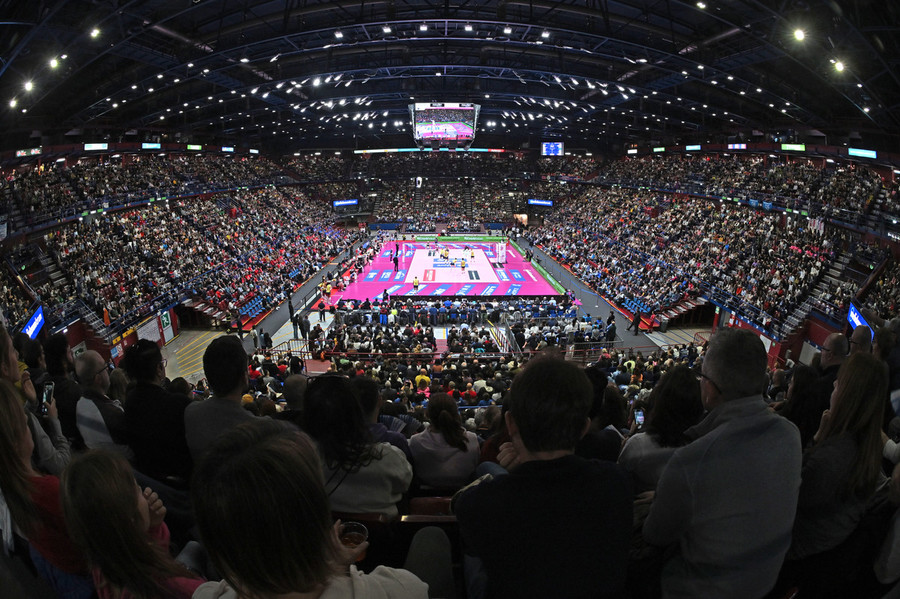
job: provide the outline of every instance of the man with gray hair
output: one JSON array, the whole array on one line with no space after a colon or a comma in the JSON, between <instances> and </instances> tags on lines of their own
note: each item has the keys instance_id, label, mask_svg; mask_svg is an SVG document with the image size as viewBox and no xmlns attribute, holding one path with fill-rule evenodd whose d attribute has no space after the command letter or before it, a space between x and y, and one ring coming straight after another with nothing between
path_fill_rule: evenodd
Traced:
<instances>
[{"instance_id":1,"label":"man with gray hair","mask_svg":"<svg viewBox=\"0 0 900 599\"><path fill-rule=\"evenodd\" d=\"M675 551L663 566L661 584L664 598L727 597L762 597L773 588L789 545L801 478L801 448L799 432L792 423L768 410L762 396L766 383L766 350L757 335L747 330L721 329L711 339L702 365L701 394L709 415L685 433L694 441L676 451L663 472L643 529L644 540L656 546L675 546Z\"/></svg>"},{"instance_id":2,"label":"man with gray hair","mask_svg":"<svg viewBox=\"0 0 900 599\"><path fill-rule=\"evenodd\" d=\"M106 362L100 354L93 350L86 350L75 360L75 371L82 388L82 396L76 404L76 425L88 449L104 448L118 452L130 460L135 457L128 444L128 437L124 410L120 402L106 396L110 386L109 370Z\"/></svg>"}]
</instances>

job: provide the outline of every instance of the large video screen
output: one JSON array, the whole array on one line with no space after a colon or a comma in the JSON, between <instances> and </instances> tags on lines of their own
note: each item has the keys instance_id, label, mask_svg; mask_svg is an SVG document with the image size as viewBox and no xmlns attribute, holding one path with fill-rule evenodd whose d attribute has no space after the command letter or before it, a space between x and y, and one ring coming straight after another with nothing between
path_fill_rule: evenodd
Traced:
<instances>
[{"instance_id":1,"label":"large video screen","mask_svg":"<svg viewBox=\"0 0 900 599\"><path fill-rule=\"evenodd\" d=\"M541 147L541 156L564 156L564 142L542 142Z\"/></svg>"},{"instance_id":2,"label":"large video screen","mask_svg":"<svg viewBox=\"0 0 900 599\"><path fill-rule=\"evenodd\" d=\"M438 140L452 140L469 141L474 139L480 106L476 104L456 103L415 103L410 106L414 128L414 139L423 141Z\"/></svg>"}]
</instances>

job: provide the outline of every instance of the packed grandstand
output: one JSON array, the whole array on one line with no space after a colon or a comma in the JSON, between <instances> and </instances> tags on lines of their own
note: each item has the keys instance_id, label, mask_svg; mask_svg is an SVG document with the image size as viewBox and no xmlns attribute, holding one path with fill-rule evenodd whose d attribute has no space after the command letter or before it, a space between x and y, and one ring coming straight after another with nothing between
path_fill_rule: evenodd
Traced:
<instances>
[{"instance_id":1,"label":"packed grandstand","mask_svg":"<svg viewBox=\"0 0 900 599\"><path fill-rule=\"evenodd\" d=\"M330 210L332 201L364 197L357 219L394 227L402 233L479 232L495 227L511 231L515 214L528 213L528 198L552 200L556 206L523 236L577 276L584 285L621 307L635 301L656 314L690 297L711 295L766 332L783 336L813 308L841 322L852 299L863 300L871 287L887 298L893 278L864 281L838 275L852 260L857 267L890 275L888 254L864 234L883 234L898 213L896 184L859 165L816 165L804 159L776 160L762 156L671 156L598 162L589 157L529 160L515 153L492 156L447 153L342 157L310 154L282 161L257 157L179 155L84 158L38 166L27 163L5 169L0 191L8 208L7 225L13 244L5 259L3 294L8 323L19 323L37 301L50 313L80 298L98 316L115 323L139 319L158 297L213 300L228 312L261 295L267 304L280 303L291 286L310 278L330 260L348 251L361 237ZM882 298L876 306L890 319L893 307Z\"/></svg>"},{"instance_id":2,"label":"packed grandstand","mask_svg":"<svg viewBox=\"0 0 900 599\"><path fill-rule=\"evenodd\" d=\"M336 519L364 521L371 545L342 556L353 574L401 564L430 585L432 597L503 597L524 580L535 586L514 596L655 598L672 585L724 580L754 597L788 597L799 585L813 596L847 596L874 597L891 586L893 542L884 532L894 512L881 471L881 457L898 462L894 398L900 390L899 271L887 240L899 211L896 183L863 166L757 155L675 155L600 161L584 156L539 160L514 152L483 156L436 152L432 154L355 156L313 153L286 159L183 154L70 157L48 166L26 162L4 168L1 180L7 228L0 286L0 378L17 385L32 407L48 387L55 398L49 412L3 434L33 434L35 466L63 487L34 492L59 504L50 514L71 523L112 492L77 478L92 462L105 460L144 486L150 525L137 536L184 549L177 566L167 552L128 560L156 563L157 596L202 597L220 574L192 556L198 536L212 551L223 551L204 516L233 492L276 492L277 480L211 486L203 481L217 468L242 468L247 461L229 452L256 435L282 449L277 458L249 474L272 474L299 457L314 461L316 475L302 487L323 495L323 531ZM604 559L551 558L554 572L574 566L587 583L549 587L532 575L511 575L506 553L480 534L487 522L528 516L508 507L523 497L548 514L548 531L566 530L567 510L547 510L543 493L557 493L565 491L603 522ZM742 562L699 577L663 568L671 526L687 522L670 503L684 477L708 486L711 504L696 508L699 519L735 518L717 560ZM31 565L56 590L73 585L86 597L109 590L117 557L72 524L71 537L29 539ZM827 455L856 486L846 498L833 482L813 477L815 451L800 476L800 448L856 444ZM728 434L727 464L704 462L688 478L677 468L719 434ZM174 379L166 371L173 329L192 329ZM754 428L701 435L707 426L737 410ZM849 521L823 526L818 505L835 497ZM704 331L675 341L654 335L671 324ZM782 512L763 527L746 507L770 504ZM73 358L65 332L79 324L89 339ZM527 434L570 445L561 453L527 446ZM502 487L491 479L527 485L504 499L482 494ZM786 348L807 348L814 339L816 371ZM851 309L872 325L843 335ZM742 483L749 452L765 465ZM423 546L412 534L424 523L437 539ZM481 588L466 579L481 566L492 574ZM739 552L759 544L767 551L748 562ZM45 321L37 340L27 333L38 312ZM848 574L828 560L868 565ZM113 583L131 589L138 578L126 572ZM259 500L288 505L297 492ZM528 293L541 281L556 293ZM629 341L646 331L652 346ZM302 467L280 480L300 480ZM747 536L735 545L731 529Z\"/></svg>"}]
</instances>

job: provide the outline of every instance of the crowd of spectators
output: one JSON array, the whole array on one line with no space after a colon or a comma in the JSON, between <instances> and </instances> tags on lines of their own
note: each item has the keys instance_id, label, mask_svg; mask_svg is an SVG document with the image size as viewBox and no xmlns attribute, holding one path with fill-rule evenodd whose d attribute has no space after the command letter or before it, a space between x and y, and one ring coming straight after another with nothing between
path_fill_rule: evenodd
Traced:
<instances>
[{"instance_id":1,"label":"crowd of spectators","mask_svg":"<svg viewBox=\"0 0 900 599\"><path fill-rule=\"evenodd\" d=\"M656 192L597 188L575 201L564 202L544 220L546 226L526 232L526 237L539 244L555 259L569 266L573 272L599 292L621 305L627 300L639 300L655 311L674 304L688 294L697 295L705 285L716 287L765 313L760 324L766 326L783 321L802 300L834 257L828 241L807 229L779 227L776 215L719 202L700 199L660 202Z\"/></svg>"},{"instance_id":2,"label":"crowd of spectators","mask_svg":"<svg viewBox=\"0 0 900 599\"><path fill-rule=\"evenodd\" d=\"M864 298L865 304L883 319L888 320L900 315L898 308L898 299L900 299L900 262L892 261L885 270L881 277L875 282Z\"/></svg>"},{"instance_id":3,"label":"crowd of spectators","mask_svg":"<svg viewBox=\"0 0 900 599\"><path fill-rule=\"evenodd\" d=\"M231 188L293 182L292 178L286 176L281 166L261 156L242 157L194 154L184 155L147 155L105 158L83 158L68 166L63 163L17 168L3 175L12 189L12 196L21 208L25 219L21 224L29 226L75 214L83 209L101 206L109 207L149 198L182 196Z\"/></svg>"},{"instance_id":4,"label":"crowd of spectators","mask_svg":"<svg viewBox=\"0 0 900 599\"><path fill-rule=\"evenodd\" d=\"M62 228L47 237L49 252L59 261L68 282L59 292L62 300L81 298L102 317L105 308L112 321L169 291L187 291L226 310L232 310L256 295L263 296L268 307L283 300L296 282L309 278L357 239L352 234L331 226L327 204L300 195L264 188L236 192L213 199L168 201L147 209L118 212ZM52 306L55 298L41 297Z\"/></svg>"},{"instance_id":5,"label":"crowd of spectators","mask_svg":"<svg viewBox=\"0 0 900 599\"><path fill-rule=\"evenodd\" d=\"M8 269L4 268L0 268L0 308L4 311L2 315L6 322L16 323L26 316L28 310L32 303L27 294L22 288L18 280L15 279Z\"/></svg>"},{"instance_id":6,"label":"crowd of spectators","mask_svg":"<svg viewBox=\"0 0 900 599\"><path fill-rule=\"evenodd\" d=\"M361 155L354 160L353 171L356 176L386 179L400 177L461 177L492 178L520 178L533 170L526 158L514 153L491 153L486 155L480 153L431 151L394 154L377 154Z\"/></svg>"},{"instance_id":7,"label":"crowd of spectators","mask_svg":"<svg viewBox=\"0 0 900 599\"><path fill-rule=\"evenodd\" d=\"M556 156L542 157L537 160L535 164L537 173L543 176L547 176L566 177L584 181L589 180L598 173L600 167L599 163L589 156L578 156L571 155L567 156Z\"/></svg>"},{"instance_id":8,"label":"crowd of spectators","mask_svg":"<svg viewBox=\"0 0 900 599\"><path fill-rule=\"evenodd\" d=\"M300 181L326 181L341 180L349 177L348 169L350 161L346 160L338 154L316 152L294 157L286 163L286 169L300 177Z\"/></svg>"},{"instance_id":9,"label":"crowd of spectators","mask_svg":"<svg viewBox=\"0 0 900 599\"><path fill-rule=\"evenodd\" d=\"M331 373L307 380L299 357L261 352L249 358L234 335L217 337L203 354L204 380L196 387L167 379L165 358L156 343L142 339L127 349L120 365L132 382L122 405L109 398L111 374L98 354L88 351L74 361L57 337L40 346L20 335L14 342L0 326L0 403L4 460L18 456L26 476L4 467L0 485L22 534L40 575L56 586L79 581L86 589L134 586L138 568L115 569L115 555L104 554L102 539L117 529L114 518L92 518L91 540L78 527L69 527L78 544L68 543L64 525L57 536L43 534L45 525L77 517L73 495L93 489L89 476L79 485L66 484L97 452L78 458L79 444L115 452L127 473L132 462L150 510L149 535L183 546L197 518L206 543L216 543L206 512L190 513L187 488L205 510L243 490L191 485L215 470L244 461L221 458L223 450L251 437L259 415L294 423L313 439L307 450L325 503L324 512L376 513L393 520L407 508L402 496L459 493L452 504L464 542L466 575L481 571L488 590L526 578L537 586L541 578L520 565L534 551L560 569L586 551L593 557L583 565L610 571L570 588L570 579L550 585L570 595L592 580L622 595L643 599L690 587L690 596L708 596L712 589L754 590L754 597L795 584L816 596L879 596L900 578L894 559L900 545L886 534L900 498L889 501L881 456L895 456L895 444L882 430L891 407L888 391L900 387L896 320L877 330L875 351L837 333L828 337L813 368L787 361L782 369L766 370L766 350L755 333L726 328L702 346L687 344L646 353L607 346L586 370L548 355L515 356L484 344L492 338L479 320L505 314L528 335L557 341L533 348L551 355L575 333L601 329L602 321L571 322L568 300L480 304L448 330L448 349L436 355L433 322L441 323L440 305L397 299L385 306L344 304L331 331ZM506 553L489 551L490 537L504 538L509 512L546 511ZM41 417L38 398L48 377L55 381L57 404ZM192 593L211 572L172 570ZM594 532L582 530L589 517L604 519L605 543L598 549ZM532 488L509 493L502 501L489 495L532 480ZM54 507L26 521L28 501ZM555 538L577 508L579 526ZM275 198L240 198L244 209ZM170 506L165 532L159 501ZM229 545L211 545L211 551L228 553ZM104 500L102 490L94 490L93 503ZM865 567L828 568L831 562ZM588 498L559 485L569 482ZM476 486L460 488L485 472ZM15 476L33 484L15 487ZM282 439L272 428L267 439ZM34 448L34 459L20 448Z\"/></svg>"},{"instance_id":10,"label":"crowd of spectators","mask_svg":"<svg viewBox=\"0 0 900 599\"><path fill-rule=\"evenodd\" d=\"M878 174L862 166L846 166L830 165L824 168L804 159L788 162L782 162L755 156L690 156L668 155L649 158L631 158L608 163L598 178L607 184L616 183L635 186L648 186L675 192L776 201L789 208L806 210L812 216L842 216L844 221L854 213L861 214L870 211L883 182Z\"/></svg>"},{"instance_id":11,"label":"crowd of spectators","mask_svg":"<svg viewBox=\"0 0 900 599\"><path fill-rule=\"evenodd\" d=\"M377 197L375 220L398 222L409 232L479 231L486 222L504 222L531 197L553 200L558 208L548 214L546 226L530 233L535 241L561 235L548 244L551 254L615 301L637 299L658 309L711 284L751 307L757 324L781 323L801 301L833 255L828 240L798 226L782 227L769 212L749 212L751 219L738 218L738 208L646 190L631 192L572 182L503 181L501 177L523 171L580 177L596 168L591 157L542 158L532 162L515 153L487 154L431 152L354 157L350 170L385 176L404 175L405 179L370 182L339 181L351 163L338 155L304 155L289 162L289 172L308 172L320 182L301 186L296 194L322 204L372 193ZM862 167L819 167L803 160L784 163L756 157L731 156L711 157L670 155L615 161L602 166L598 181L732 197L779 197L793 208L819 203L824 217L839 210L867 211L876 198L894 197L896 189L883 189L879 176ZM150 154L104 162L87 158L69 167L54 164L36 169L20 169L7 177L11 192L33 210L60 206L75 198L112 198L111 203L149 194L181 194L192 190L255 185L277 180L283 169L259 156L170 155L165 157ZM185 273L165 266L183 243L193 243L188 269L194 275L225 260L208 256L213 250L192 232L176 232L168 214L146 218L151 226L132 241L139 245L146 238L160 245L155 248L133 248L134 253L149 260L136 274L160 269L139 296L171 286L162 273L177 273L183 283ZM267 227L249 216L236 221L248 229L222 241L230 259L252 252ZM123 306L111 298L112 279L98 275L88 287L92 305L101 310L98 294L111 304L111 313L126 313L136 299ZM845 280L826 290L822 303L844 306L855 291ZM35 290L43 297L72 298L87 282L74 275L66 292L50 286ZM191 213L222 214L224 210L205 210L207 200L182 200L176 209L188 220ZM278 264L307 273L315 261L288 258ZM333 214L318 212L305 225L320 226L333 221ZM73 224L71 233L59 233L61 240L80 235L91 225ZM102 224L92 231L99 236L118 229ZM200 229L219 230L201 217L197 220ZM421 188L414 185L415 173L425 174ZM702 237L691 236L698 226L709 229ZM123 270L114 277L121 283L131 277ZM626 256L616 255L623 244L630 249ZM599 211L603 218L586 219ZM238 201L225 199L215 206ZM798 243L786 243L788 234Z\"/></svg>"}]
</instances>

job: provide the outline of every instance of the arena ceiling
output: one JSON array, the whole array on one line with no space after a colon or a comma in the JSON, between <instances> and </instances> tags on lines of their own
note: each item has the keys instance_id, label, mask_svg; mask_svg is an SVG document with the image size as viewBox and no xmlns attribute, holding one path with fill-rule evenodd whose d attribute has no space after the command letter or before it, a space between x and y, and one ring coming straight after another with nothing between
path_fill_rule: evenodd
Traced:
<instances>
[{"instance_id":1,"label":"arena ceiling","mask_svg":"<svg viewBox=\"0 0 900 599\"><path fill-rule=\"evenodd\" d=\"M620 149L626 144L669 144L759 140L760 134L793 140L896 150L900 132L900 3L881 0L707 0L689 3L676 0L499 1L295 0L260 2L229 0L0 0L0 117L5 149L86 141L170 141L254 145L286 151L314 147L356 148L411 144L408 104L412 102L474 102L482 105L476 146L524 147L545 140L564 140L571 148Z\"/></svg>"}]
</instances>

